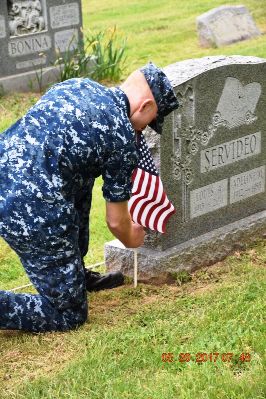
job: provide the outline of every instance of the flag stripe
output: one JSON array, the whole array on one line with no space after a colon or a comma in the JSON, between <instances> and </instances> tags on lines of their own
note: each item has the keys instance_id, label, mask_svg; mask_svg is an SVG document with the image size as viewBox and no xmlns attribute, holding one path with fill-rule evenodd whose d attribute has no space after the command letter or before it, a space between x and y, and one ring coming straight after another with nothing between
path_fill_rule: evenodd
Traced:
<instances>
[{"instance_id":1,"label":"flag stripe","mask_svg":"<svg viewBox=\"0 0 266 399\"><path fill-rule=\"evenodd\" d=\"M150 215L149 224L154 231L156 229L155 224L155 220L158 213L162 207L166 206L167 200L167 198L165 192L163 192L160 203L158 204L156 204L156 206L153 210L152 214Z\"/></svg>"},{"instance_id":2,"label":"flag stripe","mask_svg":"<svg viewBox=\"0 0 266 399\"><path fill-rule=\"evenodd\" d=\"M146 189L144 195L138 198L138 202L136 207L134 211L134 218L135 218L137 223L140 224L142 223L140 221L141 217L143 205L146 203L147 198L150 194L150 188L151 184L152 176L148 174L145 172L148 178L147 181Z\"/></svg>"},{"instance_id":3,"label":"flag stripe","mask_svg":"<svg viewBox=\"0 0 266 399\"><path fill-rule=\"evenodd\" d=\"M161 205L164 201L164 193L165 192L161 191L160 192L157 197L157 198L154 202L152 206L148 211L146 218L146 222L152 230L153 228L154 230L153 222L154 218L153 216L156 211L157 207Z\"/></svg>"},{"instance_id":4,"label":"flag stripe","mask_svg":"<svg viewBox=\"0 0 266 399\"><path fill-rule=\"evenodd\" d=\"M135 175L136 177L133 183L132 196L129 201L129 208L130 212L133 212L134 209L133 206L137 197L141 191L143 181L143 177L145 173L146 172L140 169L136 169L136 173Z\"/></svg>"},{"instance_id":5,"label":"flag stripe","mask_svg":"<svg viewBox=\"0 0 266 399\"><path fill-rule=\"evenodd\" d=\"M161 202L161 198L163 194L162 184L161 186L159 177L153 176L155 182L154 189L154 191L152 187L151 189L151 193L148 197L147 202L143 197L140 205L138 202L138 209L137 207L133 213L131 208L131 213L133 216L133 220L146 227L150 227L149 224L149 220L152 213ZM143 218L141 220L137 218L137 216L136 212L140 213ZM142 214L146 209L146 216ZM138 201L138 199L135 200Z\"/></svg>"},{"instance_id":6,"label":"flag stripe","mask_svg":"<svg viewBox=\"0 0 266 399\"><path fill-rule=\"evenodd\" d=\"M138 167L134 172L132 178L133 185L132 196L129 201L129 211L134 222L154 230L164 233L165 231L166 224L170 216L174 214L175 210L164 191L162 183L155 166L147 145L143 136L141 134L139 142L139 162Z\"/></svg>"},{"instance_id":7,"label":"flag stripe","mask_svg":"<svg viewBox=\"0 0 266 399\"><path fill-rule=\"evenodd\" d=\"M138 186L135 193L133 197L131 197L132 200L130 206L130 211L131 215L133 215L140 199L144 198L146 190L147 190L147 183L149 179L149 174L144 171L140 170L140 176Z\"/></svg>"},{"instance_id":8,"label":"flag stripe","mask_svg":"<svg viewBox=\"0 0 266 399\"><path fill-rule=\"evenodd\" d=\"M153 184L155 176L149 175L149 184L147 195L144 197L139 201L134 213L133 216L139 222L137 223L142 224L143 223L147 228L145 221L142 222L141 219L143 217L143 213L150 202L153 203L156 198L156 193L157 189L156 185ZM139 217L136 216L136 212L140 213L139 214Z\"/></svg>"},{"instance_id":9,"label":"flag stripe","mask_svg":"<svg viewBox=\"0 0 266 399\"><path fill-rule=\"evenodd\" d=\"M165 223L166 218L168 220L170 216L174 214L175 212L173 205L169 202L168 202L167 206L162 209L159 213L156 218L155 225L156 230L160 231L161 232L165 232Z\"/></svg>"},{"instance_id":10,"label":"flag stripe","mask_svg":"<svg viewBox=\"0 0 266 399\"><path fill-rule=\"evenodd\" d=\"M148 227L147 220L147 216L149 212L149 211L153 205L157 195L158 191L159 184L159 180L156 176L152 176L151 195L150 195L145 203L145 207L143 207L141 219L140 221L143 226Z\"/></svg>"},{"instance_id":11,"label":"flag stripe","mask_svg":"<svg viewBox=\"0 0 266 399\"><path fill-rule=\"evenodd\" d=\"M158 227L158 224L160 219L164 212L168 210L170 205L167 197L165 195L165 200L163 204L159 207L156 209L157 213L154 220L154 227L157 231Z\"/></svg>"},{"instance_id":12,"label":"flag stripe","mask_svg":"<svg viewBox=\"0 0 266 399\"><path fill-rule=\"evenodd\" d=\"M138 168L134 171L135 177L135 179L133 174L132 179L134 179L132 194L134 195L135 198L135 195L139 194L139 193L141 190L142 185L143 181L143 177L145 173L145 171L144 171L139 168Z\"/></svg>"},{"instance_id":13,"label":"flag stripe","mask_svg":"<svg viewBox=\"0 0 266 399\"><path fill-rule=\"evenodd\" d=\"M170 209L166 212L163 218L161 218L159 226L160 231L163 233L165 233L166 229L166 224L170 217L176 213L176 211L172 203Z\"/></svg>"}]
</instances>

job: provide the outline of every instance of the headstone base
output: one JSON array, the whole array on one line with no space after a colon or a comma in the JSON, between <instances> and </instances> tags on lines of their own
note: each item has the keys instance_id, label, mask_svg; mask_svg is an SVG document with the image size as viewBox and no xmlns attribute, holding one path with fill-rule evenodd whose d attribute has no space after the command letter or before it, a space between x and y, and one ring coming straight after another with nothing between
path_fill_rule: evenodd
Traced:
<instances>
[{"instance_id":1,"label":"headstone base","mask_svg":"<svg viewBox=\"0 0 266 399\"><path fill-rule=\"evenodd\" d=\"M236 222L227 225L195 238L164 251L158 251L142 247L138 249L138 276L141 281L154 282L167 282L171 278L171 274L182 270L191 271L201 267L208 266L222 260L233 251L239 249L243 248L265 234L266 230L266 210ZM134 249L125 248L119 240L115 240L105 244L105 261L107 270L120 270L126 275L132 277L134 266Z\"/></svg>"},{"instance_id":2,"label":"headstone base","mask_svg":"<svg viewBox=\"0 0 266 399\"><path fill-rule=\"evenodd\" d=\"M59 79L59 69L56 67L48 67L41 70L32 71L15 75L11 75L7 77L0 78L0 93L2 94L12 92L19 92L40 91L46 88L50 85L58 81Z\"/></svg>"}]
</instances>

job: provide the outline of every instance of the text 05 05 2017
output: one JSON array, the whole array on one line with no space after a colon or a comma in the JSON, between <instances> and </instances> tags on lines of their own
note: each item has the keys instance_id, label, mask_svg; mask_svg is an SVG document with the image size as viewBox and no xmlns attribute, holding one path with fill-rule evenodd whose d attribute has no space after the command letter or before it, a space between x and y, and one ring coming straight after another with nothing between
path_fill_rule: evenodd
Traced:
<instances>
[{"instance_id":1,"label":"text 05 05 2017","mask_svg":"<svg viewBox=\"0 0 266 399\"><path fill-rule=\"evenodd\" d=\"M161 360L165 363L171 363L176 362L184 363L194 361L197 363L210 362L217 362L220 358L222 362L229 362L236 358L242 362L251 362L251 354L243 352L240 354L235 354L231 352L223 352L225 353L215 352L210 353L202 352L198 352L194 354L186 352L182 352L176 355L171 352L162 353Z\"/></svg>"}]
</instances>

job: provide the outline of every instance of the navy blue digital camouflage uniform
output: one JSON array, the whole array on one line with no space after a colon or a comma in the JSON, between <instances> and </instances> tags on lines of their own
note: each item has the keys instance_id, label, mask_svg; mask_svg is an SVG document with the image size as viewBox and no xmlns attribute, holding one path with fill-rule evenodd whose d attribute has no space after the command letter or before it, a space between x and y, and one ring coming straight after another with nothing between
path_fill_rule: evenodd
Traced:
<instances>
[{"instance_id":1,"label":"navy blue digital camouflage uniform","mask_svg":"<svg viewBox=\"0 0 266 399\"><path fill-rule=\"evenodd\" d=\"M131 192L131 174L137 163L137 153L135 143L135 134L127 114L128 99L120 88L107 88L88 79L71 79L54 86L32 107L26 115L0 135L0 234L17 253L38 294L19 294L0 290L0 329L19 329L36 332L49 331L64 331L80 325L87 319L88 309L83 265L82 260L88 249L88 221L93 183L96 177L103 175L103 195L106 200L114 202L129 200Z\"/></svg>"}]
</instances>

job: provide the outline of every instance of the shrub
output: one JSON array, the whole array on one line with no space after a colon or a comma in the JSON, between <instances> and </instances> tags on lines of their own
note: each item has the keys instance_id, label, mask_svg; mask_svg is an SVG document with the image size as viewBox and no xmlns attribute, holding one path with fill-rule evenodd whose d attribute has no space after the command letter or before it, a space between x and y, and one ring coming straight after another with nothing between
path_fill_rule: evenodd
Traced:
<instances>
[{"instance_id":1,"label":"shrub","mask_svg":"<svg viewBox=\"0 0 266 399\"><path fill-rule=\"evenodd\" d=\"M95 61L95 66L90 74L91 78L101 81L102 80L107 80L116 81L120 80L123 71L126 58L125 57L126 41L124 38L122 42L118 42L118 33L115 27L104 32L99 32L95 34L91 33L87 38L88 46L91 50Z\"/></svg>"},{"instance_id":2,"label":"shrub","mask_svg":"<svg viewBox=\"0 0 266 399\"><path fill-rule=\"evenodd\" d=\"M54 64L54 65L59 67L60 79L61 82L71 78L74 78L86 76L88 72L91 57L86 52L86 48L85 48L83 40L77 42L75 36L73 36L68 46L67 50L63 54L58 51L58 56Z\"/></svg>"},{"instance_id":3,"label":"shrub","mask_svg":"<svg viewBox=\"0 0 266 399\"><path fill-rule=\"evenodd\" d=\"M69 45L67 51L63 54L59 53L54 65L59 67L60 77L60 81L77 77L89 77L98 81L120 81L125 64L126 39L119 40L116 27L114 26L113 28L101 31L95 33L91 32L81 41L76 42L76 38L74 35Z\"/></svg>"}]
</instances>

